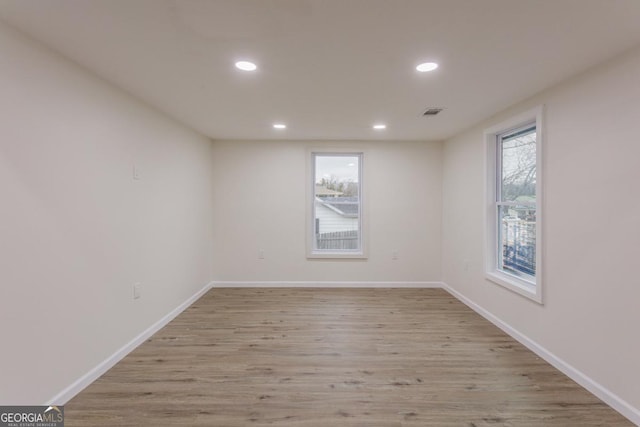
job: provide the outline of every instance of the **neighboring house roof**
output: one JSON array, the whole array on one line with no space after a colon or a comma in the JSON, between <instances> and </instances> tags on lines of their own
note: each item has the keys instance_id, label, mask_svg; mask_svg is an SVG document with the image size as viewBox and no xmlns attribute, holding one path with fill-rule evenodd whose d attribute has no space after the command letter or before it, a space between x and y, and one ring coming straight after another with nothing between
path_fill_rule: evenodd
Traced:
<instances>
[{"instance_id":1,"label":"neighboring house roof","mask_svg":"<svg viewBox=\"0 0 640 427\"><path fill-rule=\"evenodd\" d=\"M329 189L327 187L320 185L316 185L315 188L315 195L318 197L326 197L328 196L335 197L343 195L343 193L341 192Z\"/></svg>"},{"instance_id":2,"label":"neighboring house roof","mask_svg":"<svg viewBox=\"0 0 640 427\"><path fill-rule=\"evenodd\" d=\"M357 197L332 197L323 199L319 198L315 199L320 202L325 206L339 214L346 217L357 217L359 212L359 205Z\"/></svg>"}]
</instances>

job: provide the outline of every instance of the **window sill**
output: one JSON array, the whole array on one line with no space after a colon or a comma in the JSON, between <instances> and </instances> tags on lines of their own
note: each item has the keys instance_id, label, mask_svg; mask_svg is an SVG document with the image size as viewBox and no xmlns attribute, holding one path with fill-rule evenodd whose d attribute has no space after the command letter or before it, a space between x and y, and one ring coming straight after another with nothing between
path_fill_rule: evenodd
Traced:
<instances>
[{"instance_id":1,"label":"window sill","mask_svg":"<svg viewBox=\"0 0 640 427\"><path fill-rule=\"evenodd\" d=\"M494 283L504 287L514 292L538 303L539 304L543 305L541 292L540 291L540 283L537 284L526 281L514 276L498 271L493 271L491 272L486 272L485 275L486 279Z\"/></svg>"},{"instance_id":2,"label":"window sill","mask_svg":"<svg viewBox=\"0 0 640 427\"><path fill-rule=\"evenodd\" d=\"M325 252L313 252L307 254L307 259L359 259L361 260L368 259L367 255L363 253L353 252L355 253L347 253Z\"/></svg>"}]
</instances>

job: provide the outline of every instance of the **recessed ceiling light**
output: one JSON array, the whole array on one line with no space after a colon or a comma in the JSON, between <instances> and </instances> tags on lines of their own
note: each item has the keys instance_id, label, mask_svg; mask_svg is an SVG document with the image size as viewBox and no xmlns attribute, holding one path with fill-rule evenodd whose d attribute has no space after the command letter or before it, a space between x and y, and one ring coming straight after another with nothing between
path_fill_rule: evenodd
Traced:
<instances>
[{"instance_id":1,"label":"recessed ceiling light","mask_svg":"<svg viewBox=\"0 0 640 427\"><path fill-rule=\"evenodd\" d=\"M416 70L420 72L427 72L432 71L438 68L438 64L433 62L425 62L427 63L422 63L417 66Z\"/></svg>"},{"instance_id":2,"label":"recessed ceiling light","mask_svg":"<svg viewBox=\"0 0 640 427\"><path fill-rule=\"evenodd\" d=\"M387 126L384 124L374 124L373 127L373 129L378 130L382 130L386 129Z\"/></svg>"},{"instance_id":3,"label":"recessed ceiling light","mask_svg":"<svg viewBox=\"0 0 640 427\"><path fill-rule=\"evenodd\" d=\"M239 61L235 63L236 68L237 68L244 71L255 71L257 68L256 64L252 62L246 61Z\"/></svg>"},{"instance_id":4,"label":"recessed ceiling light","mask_svg":"<svg viewBox=\"0 0 640 427\"><path fill-rule=\"evenodd\" d=\"M273 128L278 129L285 129L287 127L286 124L280 123L275 123L277 124L273 124Z\"/></svg>"}]
</instances>

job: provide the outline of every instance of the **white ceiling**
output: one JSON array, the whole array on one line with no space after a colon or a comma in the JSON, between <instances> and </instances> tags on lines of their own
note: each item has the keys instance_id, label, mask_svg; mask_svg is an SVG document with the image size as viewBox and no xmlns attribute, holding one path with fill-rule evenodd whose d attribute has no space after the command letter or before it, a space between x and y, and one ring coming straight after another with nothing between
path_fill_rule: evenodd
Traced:
<instances>
[{"instance_id":1,"label":"white ceiling","mask_svg":"<svg viewBox=\"0 0 640 427\"><path fill-rule=\"evenodd\" d=\"M640 44L640 0L133 0L0 0L0 18L111 82L213 139L355 139L432 140L446 138L517 102L588 67ZM259 71L251 74L238 72L233 65L236 60L249 58L258 63ZM418 74L414 66L423 61L437 61L441 67L432 73ZM445 107L437 117L420 117L426 107ZM370 129L374 122L385 122L389 128L381 132ZM270 128L275 121L287 122L289 128L281 131Z\"/></svg>"}]
</instances>

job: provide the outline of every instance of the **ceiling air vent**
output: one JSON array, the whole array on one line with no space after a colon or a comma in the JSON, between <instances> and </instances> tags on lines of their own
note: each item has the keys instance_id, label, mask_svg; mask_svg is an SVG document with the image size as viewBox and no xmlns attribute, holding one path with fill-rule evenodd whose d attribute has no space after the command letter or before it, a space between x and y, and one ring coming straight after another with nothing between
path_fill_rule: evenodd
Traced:
<instances>
[{"instance_id":1,"label":"ceiling air vent","mask_svg":"<svg viewBox=\"0 0 640 427\"><path fill-rule=\"evenodd\" d=\"M443 111L443 108L428 108L423 114L423 116L434 116Z\"/></svg>"}]
</instances>

